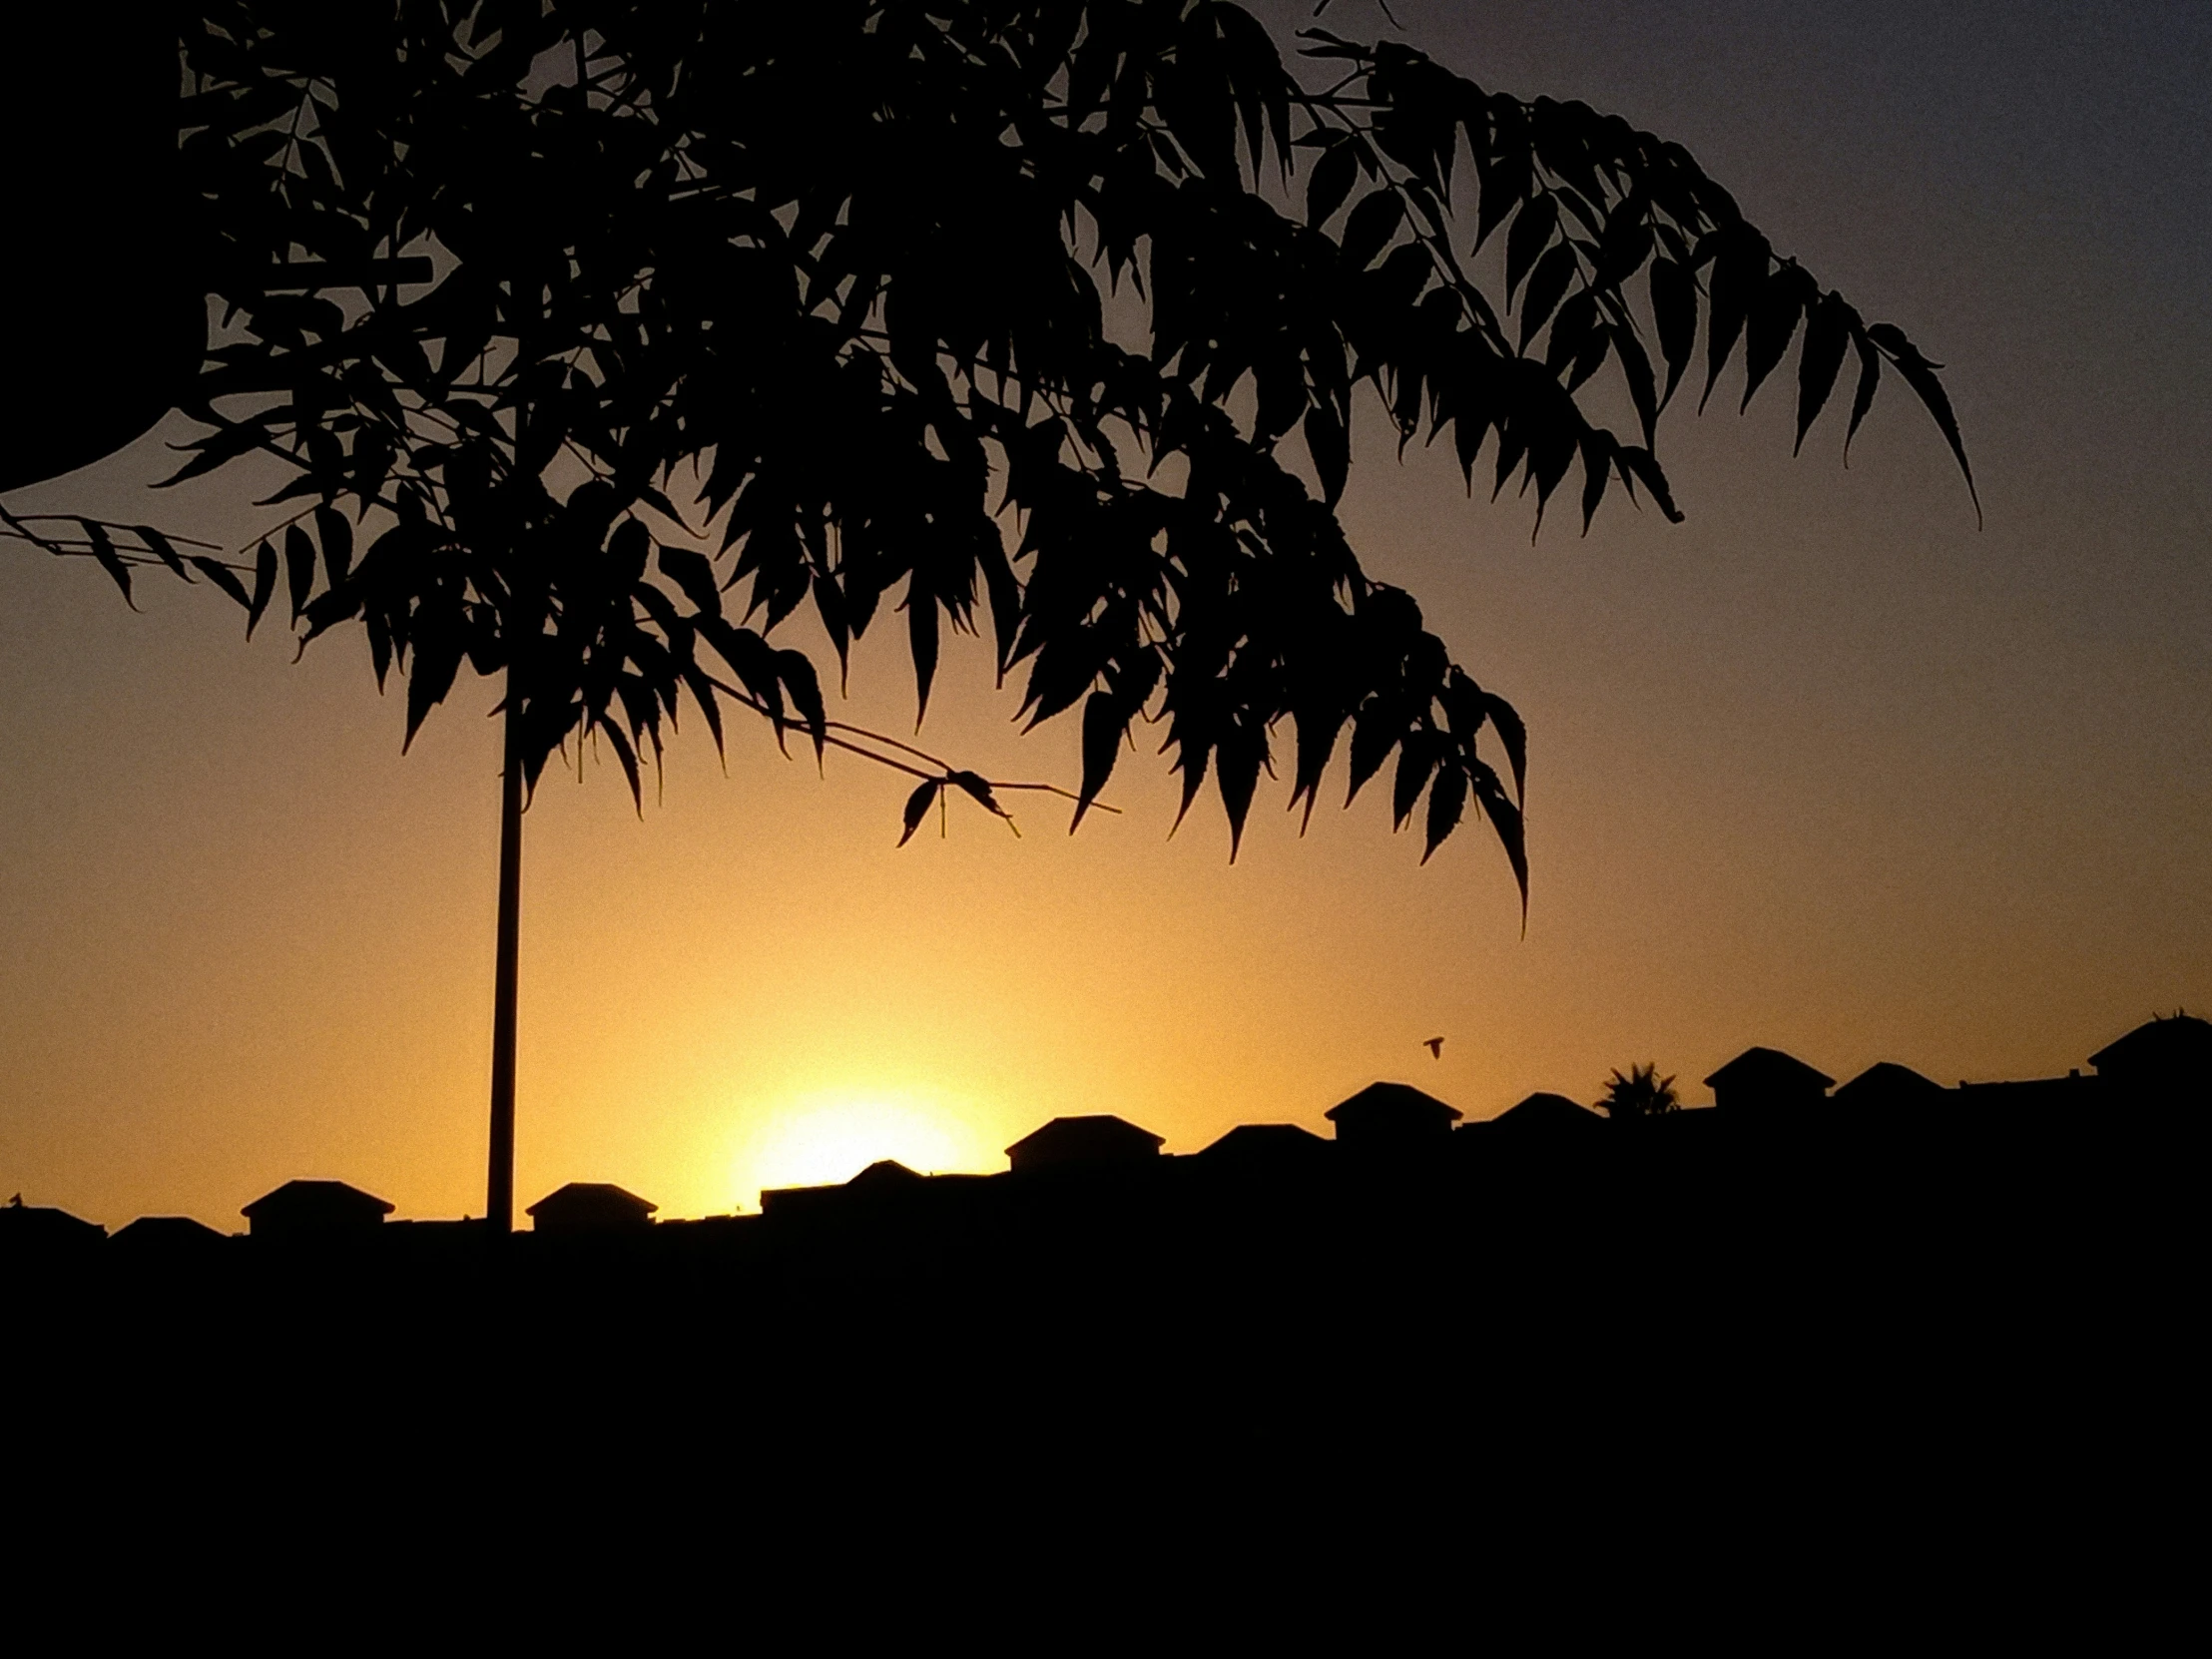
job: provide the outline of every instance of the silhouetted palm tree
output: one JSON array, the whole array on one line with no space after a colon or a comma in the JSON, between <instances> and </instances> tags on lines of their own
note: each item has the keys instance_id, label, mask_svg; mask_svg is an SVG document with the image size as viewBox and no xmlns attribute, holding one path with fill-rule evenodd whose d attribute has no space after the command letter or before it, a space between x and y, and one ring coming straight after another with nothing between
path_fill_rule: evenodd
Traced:
<instances>
[{"instance_id":1,"label":"silhouetted palm tree","mask_svg":"<svg viewBox=\"0 0 2212 1659\"><path fill-rule=\"evenodd\" d=\"M1612 1072L1603 1096L1596 1104L1612 1119L1640 1119L1676 1112L1681 1105L1674 1088L1675 1076L1657 1078L1655 1063L1633 1064L1625 1076L1617 1069Z\"/></svg>"}]
</instances>

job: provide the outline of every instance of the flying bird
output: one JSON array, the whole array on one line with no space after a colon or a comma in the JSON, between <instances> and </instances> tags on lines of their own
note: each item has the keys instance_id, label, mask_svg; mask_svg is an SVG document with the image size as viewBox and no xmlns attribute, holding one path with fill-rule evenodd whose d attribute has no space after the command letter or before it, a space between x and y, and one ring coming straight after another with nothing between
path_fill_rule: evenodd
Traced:
<instances>
[{"instance_id":1,"label":"flying bird","mask_svg":"<svg viewBox=\"0 0 2212 1659\"><path fill-rule=\"evenodd\" d=\"M1445 1039L1441 1036L1435 1036L1424 1040L1422 1046L1426 1047L1431 1054L1432 1058L1440 1059L1440 1051Z\"/></svg>"}]
</instances>

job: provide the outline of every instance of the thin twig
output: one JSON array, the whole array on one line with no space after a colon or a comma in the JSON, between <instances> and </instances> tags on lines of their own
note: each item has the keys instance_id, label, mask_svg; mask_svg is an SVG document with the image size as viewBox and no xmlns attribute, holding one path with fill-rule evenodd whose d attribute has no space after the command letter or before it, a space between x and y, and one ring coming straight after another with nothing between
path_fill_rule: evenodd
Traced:
<instances>
[{"instance_id":1,"label":"thin twig","mask_svg":"<svg viewBox=\"0 0 2212 1659\"><path fill-rule=\"evenodd\" d=\"M899 741L849 723L825 720L823 743L923 781L948 784L959 769ZM781 715L753 695L714 676L705 675L708 685L784 729L795 726L812 732L804 721ZM847 732L860 739L905 751L942 769L933 774L888 756L880 755L833 734ZM985 780L987 789L1046 793L1080 804L1080 795L1048 783ZM1119 816L1119 809L1096 801L1091 809Z\"/></svg>"}]
</instances>

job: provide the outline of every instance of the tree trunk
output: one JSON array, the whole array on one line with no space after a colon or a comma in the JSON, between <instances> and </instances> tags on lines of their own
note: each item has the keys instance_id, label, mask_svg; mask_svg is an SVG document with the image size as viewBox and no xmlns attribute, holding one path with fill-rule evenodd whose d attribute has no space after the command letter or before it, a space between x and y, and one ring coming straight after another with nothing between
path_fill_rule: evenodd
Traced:
<instances>
[{"instance_id":1,"label":"tree trunk","mask_svg":"<svg viewBox=\"0 0 2212 1659\"><path fill-rule=\"evenodd\" d=\"M505 1235L513 1230L514 1126L523 784L520 741L521 700L510 667L504 724L494 1020L486 1219L492 1232Z\"/></svg>"}]
</instances>

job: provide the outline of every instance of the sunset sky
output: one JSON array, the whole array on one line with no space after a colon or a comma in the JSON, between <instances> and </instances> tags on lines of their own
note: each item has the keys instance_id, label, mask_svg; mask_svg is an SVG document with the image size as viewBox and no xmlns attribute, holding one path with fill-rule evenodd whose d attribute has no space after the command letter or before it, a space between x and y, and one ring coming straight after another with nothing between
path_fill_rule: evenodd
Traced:
<instances>
[{"instance_id":1,"label":"sunset sky","mask_svg":"<svg viewBox=\"0 0 2212 1659\"><path fill-rule=\"evenodd\" d=\"M690 724L640 817L612 764L547 782L527 820L517 1196L526 1204L568 1180L617 1181L679 1217L754 1207L761 1186L844 1178L878 1155L930 1169L1003 1169L1003 1147L1053 1114L1117 1112L1193 1151L1241 1120L1305 1122L1374 1078L1402 1078L1484 1117L1540 1087L1591 1100L1610 1069L1649 1059L1689 1085L1750 1043L1782 1047L1841 1079L1890 1058L1945 1081L2060 1073L2153 1011L2212 1006L2212 14L2200 4L1391 3L1409 39L1491 87L1583 99L1688 145L1778 246L1944 361L1987 511L1982 529L1931 423L1893 384L1843 468L1839 411L1792 461L1786 387L1738 419L1731 375L1702 421L1682 406L1660 435L1686 525L1613 503L1586 539L1559 513L1532 545L1526 506L1470 501L1442 455L1396 464L1377 422L1356 464L1345 516L1371 573L1408 586L1464 663L1529 721L1532 895L1525 938L1508 868L1484 828L1464 830L1424 868L1379 798L1297 828L1265 792L1237 863L1210 796L1176 835L1165 762L1124 762L1101 815L1070 839L1063 806L1016 799L1021 835L972 811L894 850L907 781L848 758L782 760L765 733L738 730L725 772ZM293 1175L350 1180L417 1216L482 1214L498 783L490 688L464 687L402 759L399 699L378 699L357 633L323 640L297 665L280 626L244 645L239 612L210 590L145 577L134 615L95 567L0 544L0 1190L116 1226L144 1212L235 1226L240 1205ZM76 510L242 543L269 519L232 487L148 494L167 461L159 434L95 471L8 497L15 511ZM1075 782L1074 727L1019 737L981 651L948 662L921 742L993 777ZM907 731L913 691L894 639L859 653L844 718ZM1387 27L1369 5L1339 0L1326 21L1347 33Z\"/></svg>"}]
</instances>

